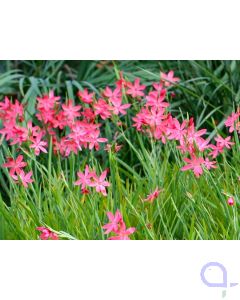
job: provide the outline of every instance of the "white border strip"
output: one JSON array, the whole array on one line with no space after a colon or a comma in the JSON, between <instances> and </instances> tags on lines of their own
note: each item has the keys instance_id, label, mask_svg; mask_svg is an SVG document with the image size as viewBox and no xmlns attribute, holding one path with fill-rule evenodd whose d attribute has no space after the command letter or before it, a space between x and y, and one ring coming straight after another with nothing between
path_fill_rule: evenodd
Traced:
<instances>
[{"instance_id":1,"label":"white border strip","mask_svg":"<svg viewBox=\"0 0 240 300\"><path fill-rule=\"evenodd\" d=\"M3 300L22 299L26 300L59 299L109 300L132 299L144 300L169 299L178 299L191 300L202 299L207 300L222 299L223 288L209 288L201 281L200 272L204 264L211 261L218 261L224 265L228 273L228 283L226 299L239 299L240 293L240 286L229 288L230 282L240 282L240 243L236 241L135 241L126 242L100 241L58 241L54 242L36 241L6 241L0 243L1 254L0 295ZM220 272L205 275L208 280L222 280Z\"/></svg>"}]
</instances>

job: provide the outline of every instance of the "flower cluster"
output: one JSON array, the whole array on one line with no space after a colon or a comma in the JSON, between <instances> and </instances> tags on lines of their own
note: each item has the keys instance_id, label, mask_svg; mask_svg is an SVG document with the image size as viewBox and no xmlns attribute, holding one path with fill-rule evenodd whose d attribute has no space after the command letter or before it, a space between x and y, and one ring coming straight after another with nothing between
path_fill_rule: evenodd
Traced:
<instances>
[{"instance_id":1,"label":"flower cluster","mask_svg":"<svg viewBox=\"0 0 240 300\"><path fill-rule=\"evenodd\" d=\"M134 123L133 126L139 131L148 134L152 139L161 140L164 145L169 140L174 140L178 143L177 147L185 157L183 157L183 161L188 163L180 169L184 171L192 169L196 177L198 177L203 174L204 167L209 170L212 168L216 168L216 161L212 160L216 158L219 154L223 152L225 148L230 149L234 143L230 141L231 137L224 138L218 135L215 139L216 143L215 145L210 143L210 140L203 137L207 131L206 129L196 130L193 118L191 118L180 123L178 119L172 116L168 109L170 103L166 101L169 89L180 80L174 76L173 70L167 74L161 74L161 79L159 83L154 83L152 86L152 90L145 96L146 100L143 106L133 119ZM232 114L231 121L227 120L226 125L233 126L232 122L236 121L236 114Z\"/></svg>"},{"instance_id":2,"label":"flower cluster","mask_svg":"<svg viewBox=\"0 0 240 300\"><path fill-rule=\"evenodd\" d=\"M127 110L132 104L122 104L122 93L120 87L116 87L113 91L108 86L102 93L102 97L97 99L94 93L89 93L87 89L78 92L77 95L84 105L74 105L73 99L67 99L65 103L60 103L60 96L55 96L53 90L42 97L37 97L36 116L42 126L34 126L30 120L24 127L24 106L17 100L12 103L7 96L0 104L0 117L3 122L3 127L0 132L7 141L10 141L10 145L21 145L27 141L29 148L34 149L35 155L39 155L41 151L47 153L48 140L51 135L54 150L64 156L69 156L72 152L76 154L84 148L100 150L99 143L105 143L108 139L100 137L100 131L101 123L97 122L98 116L104 120L115 115L125 115Z\"/></svg>"},{"instance_id":3,"label":"flower cluster","mask_svg":"<svg viewBox=\"0 0 240 300\"><path fill-rule=\"evenodd\" d=\"M29 142L29 147L34 149L35 154L39 155L41 151L46 153L47 151L44 146L48 145L46 141L42 141L42 138L45 134L43 130L38 126L33 126L31 121L28 122L26 126L23 126L24 116L24 108L22 104L17 100L15 100L15 103L11 103L7 96L5 97L3 102L0 103L0 118L2 119L3 127L0 131L4 138L5 136L6 141L10 141L10 145L21 145L25 142Z\"/></svg>"},{"instance_id":4,"label":"flower cluster","mask_svg":"<svg viewBox=\"0 0 240 300\"><path fill-rule=\"evenodd\" d=\"M28 184L33 182L32 178L31 180L32 172L33 171L31 171L27 173L22 169L27 166L27 163L23 161L23 155L19 155L15 160L12 158L7 158L7 162L2 165L2 166L10 169L9 173L16 183L23 183L21 184L25 187L28 187Z\"/></svg>"},{"instance_id":5,"label":"flower cluster","mask_svg":"<svg viewBox=\"0 0 240 300\"><path fill-rule=\"evenodd\" d=\"M126 110L132 105L128 103L123 104L121 87L117 85L113 91L107 86L98 100L94 93L90 93L87 89L78 92L77 95L82 103L82 105L74 105L73 100L67 99L65 103L60 103L60 96L55 96L53 90L47 94L36 98L37 102L35 115L38 120L38 126L33 125L32 121L26 122L24 116L24 105L17 100L11 102L7 96L0 104L0 118L2 122L2 127L0 130L0 136L12 145L18 145L28 150L32 149L37 157L41 152L47 153L48 144L51 138L54 152L66 157L72 153L76 154L84 148L91 150L93 149L100 150L100 143L105 143L108 139L100 137L100 128L102 124L98 122L98 117L104 120L117 115L121 116L126 114ZM22 161L24 156L20 155L18 159L14 160L9 158L8 162L2 165L10 168L10 176L17 182L21 181L25 188L31 181L32 171L26 174L22 168L27 164ZM106 171L98 178L94 172L90 179L89 186L94 186L96 190L106 196L106 191L105 187L110 184L104 180L106 176ZM116 144L114 151L119 151L121 146ZM108 144L105 149L109 151L112 145Z\"/></svg>"},{"instance_id":6,"label":"flower cluster","mask_svg":"<svg viewBox=\"0 0 240 300\"><path fill-rule=\"evenodd\" d=\"M120 78L113 89L107 86L97 98L94 92L90 92L86 89L77 92L81 105L75 105L73 99L67 99L65 103L60 102L60 96L55 96L53 90L42 97L37 97L36 116L40 122L40 126L34 126L31 121L24 123L24 106L17 100L11 102L7 96L0 104L0 116L2 120L3 127L0 132L11 145L21 145L25 143L26 147L33 149L36 156L42 152L47 153L48 142L51 136L54 151L66 157L72 153L76 154L84 148L91 150L93 149L100 150L100 143L108 142L106 138L100 137L100 128L103 124L97 120L104 120L127 114L126 110L130 108L131 103L123 103L123 99L130 97L132 101L136 100L144 104L141 109L133 118L133 125L137 130L165 143L172 140L177 142L177 147L183 155L183 161L187 164L180 169L184 171L192 169L196 177L200 176L204 169L216 168L215 158L223 152L225 148L230 149L233 144L230 136L224 138L218 135L215 139L215 144L210 143L209 139L202 137L207 133L206 129L196 130L193 118L187 119L180 123L178 119L172 116L169 110L170 105L169 100L172 96L171 88L181 80L174 76L174 72L161 73L160 81L152 85L146 94L146 86L140 83L140 79L136 78L133 82L127 81L120 72ZM236 113L232 113L227 119L225 123L231 133L235 129L240 133L240 124L239 120L240 110L238 109ZM96 183L96 176L89 180L91 185ZM108 143L104 149L108 151L112 148ZM25 175L21 170L18 175L24 179ZM121 147L116 145L114 151L118 151ZM99 192L101 184L95 186ZM105 188L100 191L105 194ZM122 123L118 120L117 124Z\"/></svg>"},{"instance_id":7,"label":"flower cluster","mask_svg":"<svg viewBox=\"0 0 240 300\"><path fill-rule=\"evenodd\" d=\"M60 154L66 157L73 153L77 154L83 148L87 148L91 150L94 148L99 151L99 143L104 143L108 139L100 137L100 130L101 124L96 122L97 113L89 106L93 101L94 94L85 90L82 92L77 93L85 106L79 105L74 105L73 100L69 99L63 104L59 103L60 97L55 97L53 91L50 91L49 95L45 95L37 98L38 103L37 108L38 112L36 116L40 122L41 121L46 129L46 134L48 134L52 137L53 147L55 152L59 151Z\"/></svg>"},{"instance_id":8,"label":"flower cluster","mask_svg":"<svg viewBox=\"0 0 240 300\"><path fill-rule=\"evenodd\" d=\"M136 229L133 227L127 229L121 213L118 209L115 214L115 216L113 213L109 212L107 212L108 220L109 218L109 223L104 225L103 228L103 229L107 230L103 233L105 234L114 233L115 235L108 238L110 240L130 240L129 235L133 234L134 233Z\"/></svg>"},{"instance_id":9,"label":"flower cluster","mask_svg":"<svg viewBox=\"0 0 240 300\"><path fill-rule=\"evenodd\" d=\"M88 164L85 168L85 169L84 173L80 172L77 173L78 178L80 178L73 184L81 186L82 193L86 193L90 192L85 188L88 187L95 187L96 191L97 192L101 193L105 196L107 195L106 188L106 187L110 186L110 183L107 181L105 179L107 175L107 170L104 171L99 177L96 175L96 171L93 170L93 171L90 170Z\"/></svg>"}]
</instances>

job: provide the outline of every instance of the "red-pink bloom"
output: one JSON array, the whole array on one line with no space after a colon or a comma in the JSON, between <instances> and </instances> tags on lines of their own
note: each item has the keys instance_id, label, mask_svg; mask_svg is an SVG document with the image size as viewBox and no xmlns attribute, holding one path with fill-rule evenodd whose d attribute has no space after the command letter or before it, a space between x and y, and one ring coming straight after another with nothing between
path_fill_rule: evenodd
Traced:
<instances>
[{"instance_id":1,"label":"red-pink bloom","mask_svg":"<svg viewBox=\"0 0 240 300\"><path fill-rule=\"evenodd\" d=\"M83 108L83 109L82 113L81 113L84 118L86 118L86 120L90 122L94 122L95 118L95 114L93 110L90 108Z\"/></svg>"},{"instance_id":2,"label":"red-pink bloom","mask_svg":"<svg viewBox=\"0 0 240 300\"><path fill-rule=\"evenodd\" d=\"M207 157L204 162L205 167L209 170L212 168L217 168L216 164L215 166L216 162L217 161L210 161Z\"/></svg>"},{"instance_id":3,"label":"red-pink bloom","mask_svg":"<svg viewBox=\"0 0 240 300\"><path fill-rule=\"evenodd\" d=\"M168 134L168 139L173 140L171 139L180 140L178 141L183 142L184 140L184 136L186 135L187 131L186 126L187 122L188 121L184 120L181 125L178 120L175 118L173 118L170 123L168 127L168 131L169 135Z\"/></svg>"},{"instance_id":4,"label":"red-pink bloom","mask_svg":"<svg viewBox=\"0 0 240 300\"><path fill-rule=\"evenodd\" d=\"M82 91L79 91L77 94L80 99L85 103L89 104L93 102L94 93L89 93L87 89L86 88Z\"/></svg>"},{"instance_id":5,"label":"red-pink bloom","mask_svg":"<svg viewBox=\"0 0 240 300\"><path fill-rule=\"evenodd\" d=\"M12 139L12 143L11 141L10 145L21 144L26 141L27 141L28 137L28 132L27 128L21 127L16 125L16 126L13 127L12 134L13 134L11 138Z\"/></svg>"},{"instance_id":6,"label":"red-pink bloom","mask_svg":"<svg viewBox=\"0 0 240 300\"><path fill-rule=\"evenodd\" d=\"M20 179L20 181L26 189L28 186L28 184L33 182L33 179L31 179L32 173L32 171L31 171L27 173L26 173L22 170L16 175L12 175L12 178L17 182L19 182Z\"/></svg>"},{"instance_id":7,"label":"red-pink bloom","mask_svg":"<svg viewBox=\"0 0 240 300\"><path fill-rule=\"evenodd\" d=\"M147 196L147 198L142 201L147 202L153 203L153 202L159 195L162 190L158 189L158 187L153 191L155 192L153 192Z\"/></svg>"},{"instance_id":8,"label":"red-pink bloom","mask_svg":"<svg viewBox=\"0 0 240 300\"><path fill-rule=\"evenodd\" d=\"M107 215L110 222L104 225L103 228L103 229L107 230L103 233L106 234L112 233L117 234L108 238L110 240L128 240L130 239L129 236L130 235L134 233L136 229L133 227L126 229L126 226L123 220L123 218L119 210L117 210L115 214L115 215L110 212L107 212Z\"/></svg>"},{"instance_id":9,"label":"red-pink bloom","mask_svg":"<svg viewBox=\"0 0 240 300\"><path fill-rule=\"evenodd\" d=\"M54 96L54 92L52 91L50 91L48 95L44 95L41 99L41 97L37 97L38 104L37 105L38 112L36 115L37 118L45 124L51 125L51 127L54 123L56 118L56 111L59 106L59 101L60 97L58 97Z\"/></svg>"},{"instance_id":10,"label":"red-pink bloom","mask_svg":"<svg viewBox=\"0 0 240 300\"><path fill-rule=\"evenodd\" d=\"M57 234L48 229L49 228L43 227L38 227L35 229L41 232L42 232L39 237L40 237L41 240L57 240L59 239Z\"/></svg>"},{"instance_id":11,"label":"red-pink bloom","mask_svg":"<svg viewBox=\"0 0 240 300\"><path fill-rule=\"evenodd\" d=\"M38 135L40 131L41 131L39 126L33 126L32 121L28 121L27 125L28 135L28 136L32 136L34 137Z\"/></svg>"},{"instance_id":12,"label":"red-pink bloom","mask_svg":"<svg viewBox=\"0 0 240 300\"><path fill-rule=\"evenodd\" d=\"M126 226L124 222L123 221L120 225L120 227L119 231L118 231L116 236L113 236L108 239L111 240L130 240L129 235L133 234L136 230L137 229L133 227L126 229Z\"/></svg>"},{"instance_id":13,"label":"red-pink bloom","mask_svg":"<svg viewBox=\"0 0 240 300\"><path fill-rule=\"evenodd\" d=\"M24 114L23 105L17 100L15 100L15 103L11 103L9 109L5 111L5 120L9 121L11 120L15 120L16 122L17 118L18 118L20 122L24 120Z\"/></svg>"},{"instance_id":14,"label":"red-pink bloom","mask_svg":"<svg viewBox=\"0 0 240 300\"><path fill-rule=\"evenodd\" d=\"M34 154L38 156L40 154L40 150L41 151L45 153L47 153L47 151L45 147L47 146L47 142L42 140L43 133L39 133L35 138L32 138L30 139L32 143L30 146L30 148L34 149Z\"/></svg>"},{"instance_id":15,"label":"red-pink bloom","mask_svg":"<svg viewBox=\"0 0 240 300\"><path fill-rule=\"evenodd\" d=\"M82 190L83 190L88 186L91 184L93 177L97 176L96 175L95 171L90 171L90 170L88 165L86 165L84 173L80 172L77 172L77 175L79 179L73 184L76 185L81 185Z\"/></svg>"},{"instance_id":16,"label":"red-pink bloom","mask_svg":"<svg viewBox=\"0 0 240 300\"><path fill-rule=\"evenodd\" d=\"M16 175L14 174L19 174L26 165L27 167L27 163L23 161L23 155L19 155L15 160L12 158L8 158L8 161L2 165L3 167L10 168L10 172L9 172L11 176Z\"/></svg>"},{"instance_id":17,"label":"red-pink bloom","mask_svg":"<svg viewBox=\"0 0 240 300\"><path fill-rule=\"evenodd\" d=\"M126 88L128 83L128 81L123 78L123 73L124 72L120 71L120 78L116 83L117 88L122 89L122 88Z\"/></svg>"},{"instance_id":18,"label":"red-pink bloom","mask_svg":"<svg viewBox=\"0 0 240 300\"><path fill-rule=\"evenodd\" d=\"M232 145L236 144L234 142L230 142L231 138L231 136L229 136L226 138L225 139L219 135L217 136L219 137L215 138L215 139L217 143L217 145L220 149L221 148L227 147L225 148L230 149Z\"/></svg>"},{"instance_id":19,"label":"red-pink bloom","mask_svg":"<svg viewBox=\"0 0 240 300\"><path fill-rule=\"evenodd\" d=\"M64 116L66 116L69 121L74 121L75 118L80 116L79 109L80 111L81 107L80 105L73 105L73 100L69 99L67 104L62 104L62 108L64 112Z\"/></svg>"},{"instance_id":20,"label":"red-pink bloom","mask_svg":"<svg viewBox=\"0 0 240 300\"><path fill-rule=\"evenodd\" d=\"M204 163L205 162L203 158L202 157L196 158L198 157L192 157L191 159L187 158L184 158L184 161L188 164L180 169L183 171L184 171L192 169L196 177L199 177L203 172L202 166Z\"/></svg>"},{"instance_id":21,"label":"red-pink bloom","mask_svg":"<svg viewBox=\"0 0 240 300\"><path fill-rule=\"evenodd\" d=\"M100 130L98 129L101 125L102 124L89 123L81 121L76 121L71 127L71 131L69 135L65 138L63 145L63 149L64 147L65 149L64 144L69 141L73 142L73 147L75 144L76 152L79 148L80 151L83 147L87 148L92 149L94 146L97 151L99 148L99 143L105 142L108 140L107 139L99 137L100 133Z\"/></svg>"},{"instance_id":22,"label":"red-pink bloom","mask_svg":"<svg viewBox=\"0 0 240 300\"><path fill-rule=\"evenodd\" d=\"M191 143L196 142L197 144L198 139L208 131L206 129L202 129L198 131L196 131L193 121L191 121L191 124L190 121L189 122L190 124L188 128L187 133L187 141ZM192 120L194 119L190 119Z\"/></svg>"},{"instance_id":23,"label":"red-pink bloom","mask_svg":"<svg viewBox=\"0 0 240 300\"><path fill-rule=\"evenodd\" d=\"M4 111L5 112L9 110L10 110L11 106L11 103L8 97L6 96L5 95L3 102L0 102L0 111Z\"/></svg>"},{"instance_id":24,"label":"red-pink bloom","mask_svg":"<svg viewBox=\"0 0 240 300\"><path fill-rule=\"evenodd\" d=\"M110 186L110 183L105 180L108 170L105 170L100 176L100 177L97 176L95 171L90 171L90 170L87 164L84 173L78 172L77 174L79 179L73 184L77 185L81 185L83 190L87 187L95 187L96 191L99 192L100 192L105 196L107 195L106 188L104 188Z\"/></svg>"},{"instance_id":25,"label":"red-pink bloom","mask_svg":"<svg viewBox=\"0 0 240 300\"><path fill-rule=\"evenodd\" d=\"M215 139L217 143L216 145L211 145L209 146L212 150L209 155L215 158L217 157L219 153L223 153L225 146L228 149L230 149L233 144L234 146L234 143L232 142L230 142L231 137L230 136L226 138L225 139L218 135L217 139L216 137Z\"/></svg>"},{"instance_id":26,"label":"red-pink bloom","mask_svg":"<svg viewBox=\"0 0 240 300\"><path fill-rule=\"evenodd\" d=\"M4 138L5 137L7 141L14 137L15 136L14 132L15 124L16 126L15 120L11 120L8 122L3 122L3 127L4 128L0 129L0 134L2 134Z\"/></svg>"},{"instance_id":27,"label":"red-pink bloom","mask_svg":"<svg viewBox=\"0 0 240 300\"><path fill-rule=\"evenodd\" d=\"M53 109L42 109L38 108L39 113L36 114L37 119L42 122L44 123L42 124L54 124L54 122L56 118L55 114L55 110Z\"/></svg>"},{"instance_id":28,"label":"red-pink bloom","mask_svg":"<svg viewBox=\"0 0 240 300\"><path fill-rule=\"evenodd\" d=\"M15 100L15 103L11 103L8 97L5 97L3 102L0 102L0 119L4 121L2 122L14 122L15 125L17 120L21 122L24 120L24 114L23 105L17 100Z\"/></svg>"},{"instance_id":29,"label":"red-pink bloom","mask_svg":"<svg viewBox=\"0 0 240 300\"><path fill-rule=\"evenodd\" d=\"M105 100L101 99L99 99L98 102L97 101L94 105L95 113L95 115L100 115L100 117L104 120L111 117L111 112L110 114L111 108L112 107L108 105Z\"/></svg>"},{"instance_id":30,"label":"red-pink bloom","mask_svg":"<svg viewBox=\"0 0 240 300\"><path fill-rule=\"evenodd\" d=\"M105 234L109 234L111 232L118 233L119 229L119 223L124 221L121 214L119 210L117 210L115 214L115 216L113 213L109 212L107 212L107 215L110 222L109 223L104 225L102 228L106 230L104 233Z\"/></svg>"},{"instance_id":31,"label":"red-pink bloom","mask_svg":"<svg viewBox=\"0 0 240 300\"><path fill-rule=\"evenodd\" d=\"M120 112L123 115L127 114L126 113L126 109L127 109L132 105L128 103L129 104L122 104L122 100L120 99L116 100L111 102L113 106L112 105L111 109L113 112L113 114L118 115Z\"/></svg>"},{"instance_id":32,"label":"red-pink bloom","mask_svg":"<svg viewBox=\"0 0 240 300\"><path fill-rule=\"evenodd\" d=\"M228 205L233 206L235 202L233 197L229 197L231 198L228 198L227 203L228 201Z\"/></svg>"},{"instance_id":33,"label":"red-pink bloom","mask_svg":"<svg viewBox=\"0 0 240 300\"><path fill-rule=\"evenodd\" d=\"M54 91L51 90L48 95L44 95L41 99L41 97L37 97L38 105L38 109L42 109L46 111L47 111L54 108L55 105L58 104L60 97L56 96L54 96Z\"/></svg>"},{"instance_id":34,"label":"red-pink bloom","mask_svg":"<svg viewBox=\"0 0 240 300\"><path fill-rule=\"evenodd\" d=\"M196 139L196 143L198 147L198 150L202 152L207 149L211 148L211 144L209 144L210 140L208 139L206 139L206 140L200 137Z\"/></svg>"},{"instance_id":35,"label":"red-pink bloom","mask_svg":"<svg viewBox=\"0 0 240 300\"><path fill-rule=\"evenodd\" d=\"M91 150L95 147L96 150L99 150L100 148L99 143L104 143L108 141L107 138L103 138L99 137L100 133L100 132L101 131L97 130L92 132L89 134L89 149Z\"/></svg>"},{"instance_id":36,"label":"red-pink bloom","mask_svg":"<svg viewBox=\"0 0 240 300\"><path fill-rule=\"evenodd\" d=\"M143 91L145 90L146 86L144 85L140 85L140 79L138 78L136 78L134 82L134 83L129 82L127 85L128 89L127 88L126 94L130 95L134 98L144 96L144 92Z\"/></svg>"},{"instance_id":37,"label":"red-pink bloom","mask_svg":"<svg viewBox=\"0 0 240 300\"><path fill-rule=\"evenodd\" d=\"M72 121L68 120L66 116L64 111L60 111L55 115L53 116L52 114L51 119L48 120L48 122L50 122L54 129L55 128L64 129L64 127L68 125L69 126L71 126L73 122L73 119Z\"/></svg>"},{"instance_id":38,"label":"red-pink bloom","mask_svg":"<svg viewBox=\"0 0 240 300\"><path fill-rule=\"evenodd\" d=\"M165 74L167 73L162 73L161 71L160 77L161 75L161 80L164 84L167 87L171 86L171 85L180 81L181 80L177 77L174 77L174 73L173 71L169 71L169 73Z\"/></svg>"},{"instance_id":39,"label":"red-pink bloom","mask_svg":"<svg viewBox=\"0 0 240 300\"><path fill-rule=\"evenodd\" d=\"M95 174L93 178L94 179L89 185L89 186L97 188L96 189L96 191L101 193L105 196L107 195L106 188L104 187L109 187L110 185L111 184L107 181L105 179L107 175L107 170L106 170L99 176L101 177L97 177Z\"/></svg>"},{"instance_id":40,"label":"red-pink bloom","mask_svg":"<svg viewBox=\"0 0 240 300\"><path fill-rule=\"evenodd\" d=\"M223 152L224 151L223 148L219 147L215 145L210 145L210 148L213 150L208 154L211 156L213 157L211 158L215 158L219 155L218 154Z\"/></svg>"},{"instance_id":41,"label":"red-pink bloom","mask_svg":"<svg viewBox=\"0 0 240 300\"><path fill-rule=\"evenodd\" d=\"M169 106L169 104L168 102L164 102L166 94L166 90L164 89L159 93L156 91L154 91L150 92L148 96L146 96L147 101L146 106L152 106L156 108L160 108L163 107L165 108Z\"/></svg>"},{"instance_id":42,"label":"red-pink bloom","mask_svg":"<svg viewBox=\"0 0 240 300\"><path fill-rule=\"evenodd\" d=\"M240 129L240 127L239 116L240 116L239 107L236 113L234 112L229 116L225 122L225 126L228 127L229 127L229 131L230 133L234 131L235 129L238 130Z\"/></svg>"},{"instance_id":43,"label":"red-pink bloom","mask_svg":"<svg viewBox=\"0 0 240 300\"><path fill-rule=\"evenodd\" d=\"M122 94L121 93L121 89L119 88L114 89L113 91L108 87L106 87L103 93L103 96L107 98L111 102L118 102L120 100L121 103Z\"/></svg>"},{"instance_id":44,"label":"red-pink bloom","mask_svg":"<svg viewBox=\"0 0 240 300\"><path fill-rule=\"evenodd\" d=\"M158 93L162 93L164 90L164 93L166 93L166 89L164 89L163 85L160 81L159 83L153 83L154 90L155 89Z\"/></svg>"}]
</instances>

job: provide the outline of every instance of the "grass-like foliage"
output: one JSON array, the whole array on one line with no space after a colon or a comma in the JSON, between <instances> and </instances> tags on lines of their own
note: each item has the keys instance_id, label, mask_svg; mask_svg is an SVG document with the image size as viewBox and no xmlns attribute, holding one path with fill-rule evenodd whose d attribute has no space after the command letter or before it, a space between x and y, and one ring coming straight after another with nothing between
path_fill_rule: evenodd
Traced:
<instances>
[{"instance_id":1,"label":"grass-like foliage","mask_svg":"<svg viewBox=\"0 0 240 300\"><path fill-rule=\"evenodd\" d=\"M239 239L239 194L240 172L239 133L240 65L239 61L144 61L78 61L7 61L0 63L0 239L143 239Z\"/></svg>"}]
</instances>

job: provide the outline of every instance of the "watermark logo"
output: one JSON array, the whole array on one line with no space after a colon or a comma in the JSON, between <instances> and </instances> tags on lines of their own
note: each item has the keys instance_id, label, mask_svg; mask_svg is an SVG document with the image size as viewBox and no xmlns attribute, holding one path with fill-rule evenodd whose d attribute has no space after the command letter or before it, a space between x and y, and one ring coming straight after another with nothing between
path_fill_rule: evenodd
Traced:
<instances>
[{"instance_id":1,"label":"watermark logo","mask_svg":"<svg viewBox=\"0 0 240 300\"><path fill-rule=\"evenodd\" d=\"M202 267L200 275L201 277L202 282L207 286L211 288L223 288L222 294L222 298L224 298L226 296L227 288L230 287L234 287L238 285L238 283L232 283L232 282L228 284L228 280L227 271L225 267L225 266L218 262L209 262ZM212 270L217 271L220 276L221 279L220 282L212 282L207 279L208 278L207 273L211 272Z\"/></svg>"}]
</instances>

